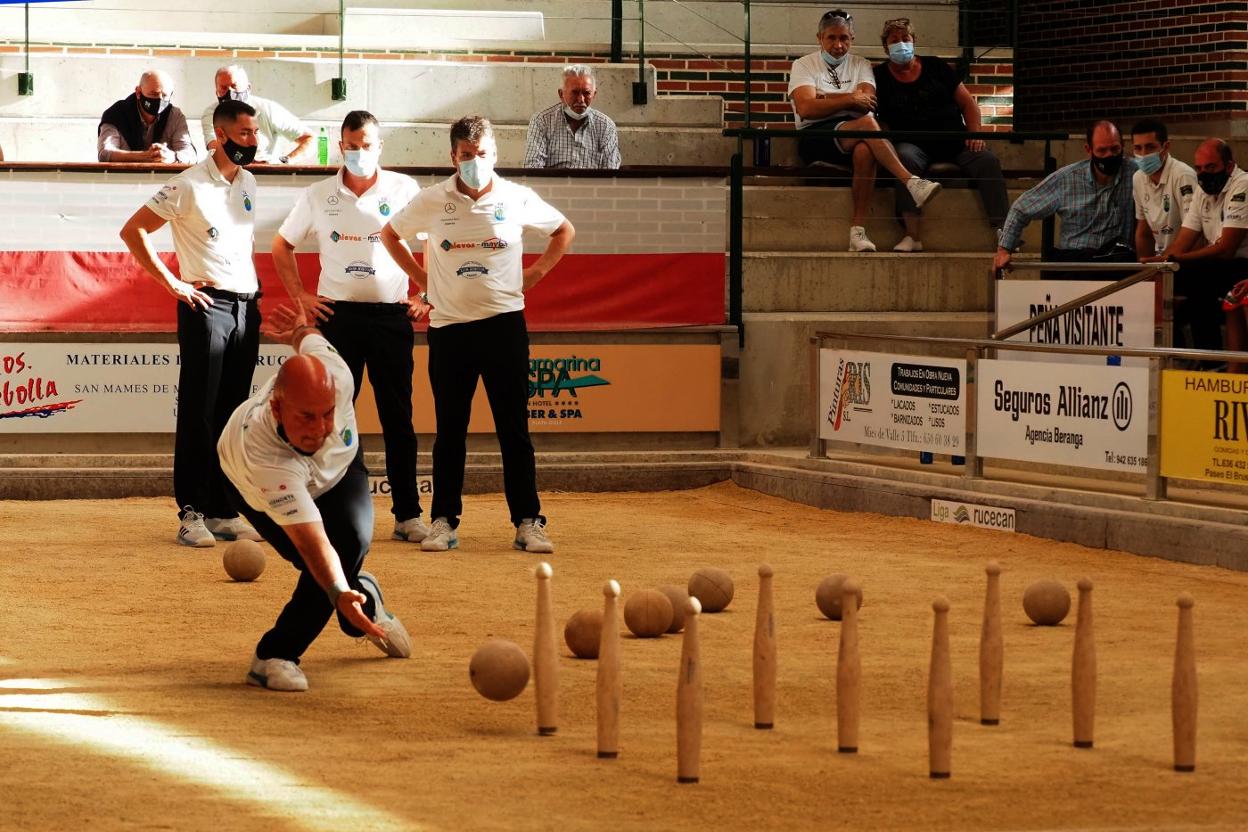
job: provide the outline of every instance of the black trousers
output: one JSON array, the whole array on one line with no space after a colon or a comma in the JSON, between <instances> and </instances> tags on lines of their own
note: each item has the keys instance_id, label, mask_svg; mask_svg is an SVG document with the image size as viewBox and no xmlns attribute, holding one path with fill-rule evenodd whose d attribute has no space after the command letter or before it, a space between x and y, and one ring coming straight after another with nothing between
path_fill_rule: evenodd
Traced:
<instances>
[{"instance_id":1,"label":"black trousers","mask_svg":"<svg viewBox=\"0 0 1248 832\"><path fill-rule=\"evenodd\" d=\"M213 299L211 307L201 311L179 302L177 315L180 358L174 460L174 490L179 512L188 505L208 517L229 518L238 516L226 494L227 481L220 467L216 446L221 431L235 409L251 395L253 373L258 357L260 316L256 296L244 300L233 293L204 288Z\"/></svg>"},{"instance_id":2,"label":"black trousers","mask_svg":"<svg viewBox=\"0 0 1248 832\"><path fill-rule=\"evenodd\" d=\"M1221 300L1237 282L1248 279L1248 259L1211 260L1184 261L1174 278L1174 294L1183 297L1185 301L1176 305L1174 321L1176 340L1184 325L1190 327L1193 348L1205 350L1223 350L1221 328L1227 314L1221 309Z\"/></svg>"},{"instance_id":3,"label":"black trousers","mask_svg":"<svg viewBox=\"0 0 1248 832\"><path fill-rule=\"evenodd\" d=\"M522 310L477 321L428 329L428 372L434 398L437 425L433 457L434 490L432 516L447 518L457 528L462 502L467 434L473 397L479 377L484 384L501 451L505 494L513 526L525 519L541 518L534 452L528 429L529 342Z\"/></svg>"},{"instance_id":4,"label":"black trousers","mask_svg":"<svg viewBox=\"0 0 1248 832\"><path fill-rule=\"evenodd\" d=\"M421 516L416 470L417 441L413 426L412 394L414 334L405 304L336 301L332 304L333 314L319 327L350 368L355 384L354 398L358 398L366 365L383 434L387 474L391 488L392 512L397 522Z\"/></svg>"},{"instance_id":5,"label":"black trousers","mask_svg":"<svg viewBox=\"0 0 1248 832\"><path fill-rule=\"evenodd\" d=\"M277 658L296 662L323 630L335 610L326 592L314 580L298 550L282 528L265 513L249 507L233 486L226 484L233 503L237 508L276 551L299 570L299 577L292 595L272 627L261 639L256 648L256 655L261 659ZM337 555L350 587L359 591L358 575L370 545L373 528L373 506L361 447L342 480L315 501L321 515L326 534ZM361 637L363 633L351 625L338 613L339 626L349 637ZM363 609L370 618L375 614L375 606L370 596Z\"/></svg>"}]
</instances>

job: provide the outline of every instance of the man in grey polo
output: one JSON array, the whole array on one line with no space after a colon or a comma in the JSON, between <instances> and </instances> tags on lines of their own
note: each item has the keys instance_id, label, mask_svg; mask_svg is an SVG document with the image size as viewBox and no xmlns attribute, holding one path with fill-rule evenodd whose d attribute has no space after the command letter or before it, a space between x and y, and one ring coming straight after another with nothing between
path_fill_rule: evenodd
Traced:
<instances>
[{"instance_id":1,"label":"man in grey polo","mask_svg":"<svg viewBox=\"0 0 1248 832\"><path fill-rule=\"evenodd\" d=\"M590 67L585 65L569 65L563 70L563 83L559 93L560 102L534 115L529 124L523 168L618 169L621 164L617 128L612 119L591 106L597 94L596 80Z\"/></svg>"}]
</instances>

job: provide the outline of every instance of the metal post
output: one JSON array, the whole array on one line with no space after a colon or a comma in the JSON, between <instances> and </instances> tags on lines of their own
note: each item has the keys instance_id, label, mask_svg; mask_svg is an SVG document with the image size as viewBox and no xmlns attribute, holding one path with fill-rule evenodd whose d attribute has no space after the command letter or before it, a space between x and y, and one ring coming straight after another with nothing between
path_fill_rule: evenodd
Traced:
<instances>
[{"instance_id":1,"label":"metal post","mask_svg":"<svg viewBox=\"0 0 1248 832\"><path fill-rule=\"evenodd\" d=\"M339 70L338 77L331 80L331 98L335 101L347 100L347 86L344 68L345 36L345 0L339 0Z\"/></svg>"},{"instance_id":2,"label":"metal post","mask_svg":"<svg viewBox=\"0 0 1248 832\"><path fill-rule=\"evenodd\" d=\"M967 372L964 382L966 410L965 461L963 477L966 479L977 479L983 477L983 462L977 451L977 368L980 350L976 348L968 348L966 352Z\"/></svg>"},{"instance_id":3,"label":"metal post","mask_svg":"<svg viewBox=\"0 0 1248 832\"><path fill-rule=\"evenodd\" d=\"M731 158L730 170L729 233L729 324L738 328L739 347L745 348L745 335L743 321L743 156L742 144L739 140L737 151Z\"/></svg>"},{"instance_id":4,"label":"metal post","mask_svg":"<svg viewBox=\"0 0 1248 832\"><path fill-rule=\"evenodd\" d=\"M744 10L743 54L744 60L744 128L750 128L752 116L751 111L752 60L751 37L751 15L750 0L743 0ZM760 138L754 138L755 143L759 142Z\"/></svg>"},{"instance_id":5,"label":"metal post","mask_svg":"<svg viewBox=\"0 0 1248 832\"><path fill-rule=\"evenodd\" d=\"M638 23L638 81L633 84L633 104L637 106L645 105L648 101L648 88L645 75L645 0L638 0L638 10L639 14Z\"/></svg>"},{"instance_id":6,"label":"metal post","mask_svg":"<svg viewBox=\"0 0 1248 832\"><path fill-rule=\"evenodd\" d=\"M812 432L810 441L809 458L822 458L826 456L826 448L825 441L821 439L820 434L822 415L820 381L820 357L821 339L817 336L811 336L810 341L810 388L812 420Z\"/></svg>"},{"instance_id":7,"label":"metal post","mask_svg":"<svg viewBox=\"0 0 1248 832\"><path fill-rule=\"evenodd\" d=\"M1167 480L1160 472L1160 456L1161 452L1160 441L1161 405L1162 399L1161 390L1162 371L1166 358L1149 358L1149 403L1147 448L1148 458L1144 499L1152 501L1166 500L1167 496Z\"/></svg>"},{"instance_id":8,"label":"metal post","mask_svg":"<svg viewBox=\"0 0 1248 832\"><path fill-rule=\"evenodd\" d=\"M18 74L18 93L22 96L34 95L34 86L33 75L30 70L30 48L29 44L30 30L30 3L25 3L24 8L25 27L24 32L25 71Z\"/></svg>"},{"instance_id":9,"label":"metal post","mask_svg":"<svg viewBox=\"0 0 1248 832\"><path fill-rule=\"evenodd\" d=\"M622 62L623 56L623 0L612 0L611 41L611 53L610 61L617 64Z\"/></svg>"}]
</instances>

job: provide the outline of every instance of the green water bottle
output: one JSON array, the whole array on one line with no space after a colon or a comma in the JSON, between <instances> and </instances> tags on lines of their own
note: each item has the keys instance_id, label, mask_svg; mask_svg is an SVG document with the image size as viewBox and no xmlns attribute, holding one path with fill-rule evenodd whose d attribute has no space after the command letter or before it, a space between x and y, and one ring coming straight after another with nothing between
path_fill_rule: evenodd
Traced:
<instances>
[{"instance_id":1,"label":"green water bottle","mask_svg":"<svg viewBox=\"0 0 1248 832\"><path fill-rule=\"evenodd\" d=\"M318 163L322 166L328 165L328 137L325 128L321 126L318 139Z\"/></svg>"}]
</instances>

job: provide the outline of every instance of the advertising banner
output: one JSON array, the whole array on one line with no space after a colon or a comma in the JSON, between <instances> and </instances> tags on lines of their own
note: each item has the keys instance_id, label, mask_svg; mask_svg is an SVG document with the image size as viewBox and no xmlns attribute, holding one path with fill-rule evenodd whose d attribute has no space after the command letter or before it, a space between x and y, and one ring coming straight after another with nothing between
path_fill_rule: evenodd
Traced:
<instances>
[{"instance_id":1,"label":"advertising banner","mask_svg":"<svg viewBox=\"0 0 1248 832\"><path fill-rule=\"evenodd\" d=\"M1147 465L1148 369L1138 368L985 360L977 364L977 451L980 456L1137 473L1144 473Z\"/></svg>"},{"instance_id":2,"label":"advertising banner","mask_svg":"<svg viewBox=\"0 0 1248 832\"><path fill-rule=\"evenodd\" d=\"M957 455L962 453L966 429L965 387L966 362L962 360L822 349L820 353L820 437L824 439Z\"/></svg>"},{"instance_id":3,"label":"advertising banner","mask_svg":"<svg viewBox=\"0 0 1248 832\"><path fill-rule=\"evenodd\" d=\"M1137 284L1075 309L1009 339L1022 342L1108 347L1152 347L1155 340L1154 285L1146 282ZM1052 309L1109 283L1093 281L1001 280L996 282L997 292L996 328L1000 330ZM1002 357L1022 361L1044 361L1101 365L1107 364L1105 356L1051 355L1038 352L1001 352ZM1130 358L1121 362L1128 366L1147 366L1147 358Z\"/></svg>"},{"instance_id":4,"label":"advertising banner","mask_svg":"<svg viewBox=\"0 0 1248 832\"><path fill-rule=\"evenodd\" d=\"M1160 468L1162 476L1248 485L1248 376L1184 371L1162 372L1160 445L1161 451Z\"/></svg>"}]
</instances>

